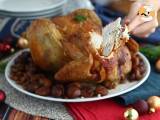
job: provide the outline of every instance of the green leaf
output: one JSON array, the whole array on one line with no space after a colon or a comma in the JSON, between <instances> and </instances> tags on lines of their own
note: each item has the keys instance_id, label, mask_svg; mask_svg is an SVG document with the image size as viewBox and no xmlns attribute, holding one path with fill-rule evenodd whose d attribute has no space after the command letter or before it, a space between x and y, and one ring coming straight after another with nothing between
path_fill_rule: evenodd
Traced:
<instances>
[{"instance_id":1,"label":"green leaf","mask_svg":"<svg viewBox=\"0 0 160 120\"><path fill-rule=\"evenodd\" d=\"M6 66L8 62L6 61L1 61L0 64L0 73L4 73Z\"/></svg>"},{"instance_id":2,"label":"green leaf","mask_svg":"<svg viewBox=\"0 0 160 120\"><path fill-rule=\"evenodd\" d=\"M149 60L154 62L155 61L159 58L160 58L160 46L149 45L145 45L147 46L144 46L140 48L140 52L142 52Z\"/></svg>"},{"instance_id":3,"label":"green leaf","mask_svg":"<svg viewBox=\"0 0 160 120\"><path fill-rule=\"evenodd\" d=\"M87 18L85 16L81 15L76 15L75 18L76 21L81 22L85 21Z\"/></svg>"}]
</instances>

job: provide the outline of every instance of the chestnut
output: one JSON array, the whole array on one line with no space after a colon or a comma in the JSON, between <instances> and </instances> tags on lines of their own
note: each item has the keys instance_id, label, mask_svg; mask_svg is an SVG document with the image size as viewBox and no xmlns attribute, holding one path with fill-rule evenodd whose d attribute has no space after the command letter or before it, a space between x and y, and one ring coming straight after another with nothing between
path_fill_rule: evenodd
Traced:
<instances>
[{"instance_id":1,"label":"chestnut","mask_svg":"<svg viewBox=\"0 0 160 120\"><path fill-rule=\"evenodd\" d=\"M40 84L42 84L42 86L49 87L51 87L52 83L51 80L48 79L44 77L45 78L40 78L39 81Z\"/></svg>"},{"instance_id":2,"label":"chestnut","mask_svg":"<svg viewBox=\"0 0 160 120\"><path fill-rule=\"evenodd\" d=\"M108 94L108 92L107 88L101 85L98 85L95 90L95 93L96 95L101 94L99 95L104 96Z\"/></svg>"},{"instance_id":3,"label":"chestnut","mask_svg":"<svg viewBox=\"0 0 160 120\"><path fill-rule=\"evenodd\" d=\"M136 80L139 80L143 77L142 74L141 74L139 69L137 68L135 71Z\"/></svg>"},{"instance_id":4,"label":"chestnut","mask_svg":"<svg viewBox=\"0 0 160 120\"><path fill-rule=\"evenodd\" d=\"M69 88L68 86L67 93L67 97L70 98L76 98L81 96L81 92L80 88L79 88L75 86L70 86Z\"/></svg>"},{"instance_id":5,"label":"chestnut","mask_svg":"<svg viewBox=\"0 0 160 120\"><path fill-rule=\"evenodd\" d=\"M117 83L115 82L110 81L106 81L102 84L108 89L114 89L117 85Z\"/></svg>"},{"instance_id":6,"label":"chestnut","mask_svg":"<svg viewBox=\"0 0 160 120\"><path fill-rule=\"evenodd\" d=\"M81 89L81 93L82 97L87 97L85 98L92 97L94 96L94 88L92 86L88 85L89 86L83 86Z\"/></svg>"},{"instance_id":7,"label":"chestnut","mask_svg":"<svg viewBox=\"0 0 160 120\"><path fill-rule=\"evenodd\" d=\"M35 92L37 94L43 96L48 96L50 93L50 88L46 87L42 87L38 88Z\"/></svg>"},{"instance_id":8,"label":"chestnut","mask_svg":"<svg viewBox=\"0 0 160 120\"><path fill-rule=\"evenodd\" d=\"M81 88L81 84L77 82L72 82L74 83L71 83L67 86L70 87L74 86L80 88Z\"/></svg>"},{"instance_id":9,"label":"chestnut","mask_svg":"<svg viewBox=\"0 0 160 120\"><path fill-rule=\"evenodd\" d=\"M62 84L56 84L58 85L54 85L52 88L51 92L52 96L56 97L60 97L64 95L64 88Z\"/></svg>"}]
</instances>

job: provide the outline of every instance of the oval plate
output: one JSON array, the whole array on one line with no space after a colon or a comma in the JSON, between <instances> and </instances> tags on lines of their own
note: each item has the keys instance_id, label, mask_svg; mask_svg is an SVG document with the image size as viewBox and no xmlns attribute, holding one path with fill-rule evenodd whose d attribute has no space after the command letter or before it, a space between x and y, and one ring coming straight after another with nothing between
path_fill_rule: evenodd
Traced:
<instances>
[{"instance_id":1,"label":"oval plate","mask_svg":"<svg viewBox=\"0 0 160 120\"><path fill-rule=\"evenodd\" d=\"M63 6L66 2L66 0L24 0L26 1L22 0L0 0L0 11L5 12L20 13L25 13L40 12L47 10L51 10L52 8L52 10L59 7Z\"/></svg>"},{"instance_id":2,"label":"oval plate","mask_svg":"<svg viewBox=\"0 0 160 120\"><path fill-rule=\"evenodd\" d=\"M146 71L143 78L141 80L132 82L127 82L123 84L119 84L115 89L109 90L109 91L108 95L100 97L84 98L67 99L60 98L48 97L38 95L27 91L23 89L20 85L16 84L16 82L11 79L10 79L9 75L10 77L10 71L11 67L14 63L15 59L22 53L25 51L29 51L30 50L27 49L23 50L17 53L13 58L7 65L6 69L5 70L5 76L7 80L12 87L25 94L36 98L50 101L65 102L84 102L100 100L114 97L118 96L131 91L135 89L141 85L146 81L149 76L151 70L150 65L147 59L143 54L139 53L138 53L143 60L145 64L146 70Z\"/></svg>"}]
</instances>

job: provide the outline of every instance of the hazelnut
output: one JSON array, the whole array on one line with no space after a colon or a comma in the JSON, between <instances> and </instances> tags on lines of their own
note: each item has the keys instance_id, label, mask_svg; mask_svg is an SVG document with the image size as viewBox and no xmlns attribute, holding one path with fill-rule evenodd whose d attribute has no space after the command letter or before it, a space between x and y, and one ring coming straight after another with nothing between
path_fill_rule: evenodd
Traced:
<instances>
[{"instance_id":1,"label":"hazelnut","mask_svg":"<svg viewBox=\"0 0 160 120\"><path fill-rule=\"evenodd\" d=\"M99 95L104 96L108 94L108 92L107 88L101 85L100 85L96 87L95 91L96 95L101 94Z\"/></svg>"}]
</instances>

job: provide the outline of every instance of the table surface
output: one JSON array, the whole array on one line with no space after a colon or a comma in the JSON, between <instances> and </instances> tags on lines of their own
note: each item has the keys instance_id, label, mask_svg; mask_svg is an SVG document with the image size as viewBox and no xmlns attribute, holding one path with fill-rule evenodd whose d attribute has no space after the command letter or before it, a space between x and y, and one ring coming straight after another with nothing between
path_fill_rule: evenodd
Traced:
<instances>
[{"instance_id":1,"label":"table surface","mask_svg":"<svg viewBox=\"0 0 160 120\"><path fill-rule=\"evenodd\" d=\"M49 120L49 119L37 116L33 116L20 111L18 111L12 108L5 104L0 104L0 120Z\"/></svg>"},{"instance_id":2,"label":"table surface","mask_svg":"<svg viewBox=\"0 0 160 120\"><path fill-rule=\"evenodd\" d=\"M37 116L33 116L20 111L18 111L5 104L0 104L0 120L49 120L49 119ZM123 0L123 1L121 0L121 2L117 2L111 5L113 8L121 11L125 13L127 13L130 6L130 2L127 0ZM117 7L117 6L122 6L118 8ZM159 17L159 22L160 20L160 15Z\"/></svg>"}]
</instances>

